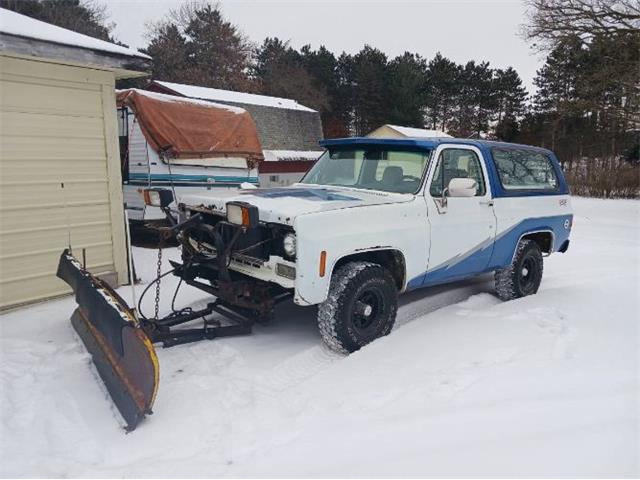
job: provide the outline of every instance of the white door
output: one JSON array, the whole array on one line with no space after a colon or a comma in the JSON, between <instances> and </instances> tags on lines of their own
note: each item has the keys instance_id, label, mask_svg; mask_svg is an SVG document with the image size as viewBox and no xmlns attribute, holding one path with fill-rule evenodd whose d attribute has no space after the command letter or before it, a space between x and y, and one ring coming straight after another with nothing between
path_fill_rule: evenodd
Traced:
<instances>
[{"instance_id":1,"label":"white door","mask_svg":"<svg viewBox=\"0 0 640 480\"><path fill-rule=\"evenodd\" d=\"M437 159L431 169L425 192L430 228L430 252L427 273L424 278L424 284L435 284L466 277L483 272L487 268L492 252L496 228L496 221L485 162L480 151L473 146L445 144L438 147L433 158ZM443 190L447 188L452 178L471 178L477 181L477 194L472 197L449 197L446 190L443 198Z\"/></svg>"}]
</instances>

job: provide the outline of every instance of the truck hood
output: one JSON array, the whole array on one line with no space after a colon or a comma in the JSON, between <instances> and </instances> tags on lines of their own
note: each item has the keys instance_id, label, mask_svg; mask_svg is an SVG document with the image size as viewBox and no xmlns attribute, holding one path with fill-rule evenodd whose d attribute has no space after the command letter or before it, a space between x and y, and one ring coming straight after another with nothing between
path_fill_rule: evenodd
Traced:
<instances>
[{"instance_id":1,"label":"truck hood","mask_svg":"<svg viewBox=\"0 0 640 480\"><path fill-rule=\"evenodd\" d=\"M221 192L185 195L180 199L180 203L190 206L201 206L225 213L227 201L243 201L258 207L260 220L264 222L293 225L296 217L304 214L341 209L412 201L414 196L410 194L404 194L352 189L340 187L324 187L292 186L292 187L268 189L254 189L237 191L226 194Z\"/></svg>"}]
</instances>

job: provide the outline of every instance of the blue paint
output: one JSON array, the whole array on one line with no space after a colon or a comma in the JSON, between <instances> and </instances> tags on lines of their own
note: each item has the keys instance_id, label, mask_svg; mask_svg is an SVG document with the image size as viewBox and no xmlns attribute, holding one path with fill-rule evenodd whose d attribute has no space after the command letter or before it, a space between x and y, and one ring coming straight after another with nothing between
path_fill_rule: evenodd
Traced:
<instances>
[{"instance_id":1,"label":"blue paint","mask_svg":"<svg viewBox=\"0 0 640 480\"><path fill-rule=\"evenodd\" d=\"M514 252L520 238L528 233L543 230L553 231L554 237L553 251L559 251L561 247L569 238L573 215L561 215L549 217L531 218L522 221L498 235L496 240L481 248L470 250L471 254L457 261L453 259L445 265L419 275L408 282L407 290L460 280L505 267L511 264ZM486 258L493 248L488 265ZM564 227L569 224L569 228Z\"/></svg>"},{"instance_id":2,"label":"blue paint","mask_svg":"<svg viewBox=\"0 0 640 480\"><path fill-rule=\"evenodd\" d=\"M313 201L359 201L359 199L345 195L338 191L322 188L279 188L277 189L253 190L250 195L266 198L282 198L286 197L297 198L302 198Z\"/></svg>"},{"instance_id":3,"label":"blue paint","mask_svg":"<svg viewBox=\"0 0 640 480\"><path fill-rule=\"evenodd\" d=\"M186 182L210 184L217 182L236 183L248 182L249 183L258 183L258 177L242 176L203 175L173 174L164 174L154 173L150 174L144 173L129 173L130 180L158 182Z\"/></svg>"}]
</instances>

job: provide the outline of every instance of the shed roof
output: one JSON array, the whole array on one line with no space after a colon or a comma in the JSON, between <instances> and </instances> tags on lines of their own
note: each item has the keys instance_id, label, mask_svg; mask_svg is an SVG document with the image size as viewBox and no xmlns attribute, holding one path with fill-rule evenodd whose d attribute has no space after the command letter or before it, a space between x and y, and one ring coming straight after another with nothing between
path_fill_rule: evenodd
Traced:
<instances>
[{"instance_id":1,"label":"shed roof","mask_svg":"<svg viewBox=\"0 0 640 480\"><path fill-rule=\"evenodd\" d=\"M27 38L103 52L139 58L150 59L150 57L136 50L82 34L57 26L2 8L0 8L0 32L5 34Z\"/></svg>"},{"instance_id":2,"label":"shed roof","mask_svg":"<svg viewBox=\"0 0 640 480\"><path fill-rule=\"evenodd\" d=\"M317 111L300 104L296 101L291 99L276 97L226 90L161 81L155 80L151 83L178 94L187 97L215 101L253 105L257 105L283 109L307 111L312 113Z\"/></svg>"}]
</instances>

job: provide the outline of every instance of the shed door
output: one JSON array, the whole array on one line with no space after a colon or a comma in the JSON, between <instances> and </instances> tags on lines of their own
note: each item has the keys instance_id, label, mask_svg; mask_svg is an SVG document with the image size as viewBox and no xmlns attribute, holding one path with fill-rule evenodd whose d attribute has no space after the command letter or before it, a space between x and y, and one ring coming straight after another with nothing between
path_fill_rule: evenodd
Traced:
<instances>
[{"instance_id":1,"label":"shed door","mask_svg":"<svg viewBox=\"0 0 640 480\"><path fill-rule=\"evenodd\" d=\"M55 277L58 259L63 249L70 244L76 256L81 257L83 247L86 252L87 267L94 273L104 274L108 280L124 274L126 269L122 217L122 209L113 84L113 74L95 70L0 56L0 308L51 297L70 291L64 283Z\"/></svg>"}]
</instances>

